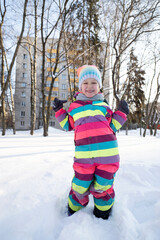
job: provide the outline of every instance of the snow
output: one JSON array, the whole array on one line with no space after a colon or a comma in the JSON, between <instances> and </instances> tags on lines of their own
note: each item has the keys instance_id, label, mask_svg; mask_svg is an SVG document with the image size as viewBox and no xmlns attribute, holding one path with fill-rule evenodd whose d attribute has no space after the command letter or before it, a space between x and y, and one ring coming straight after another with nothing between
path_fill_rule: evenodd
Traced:
<instances>
[{"instance_id":1,"label":"snow","mask_svg":"<svg viewBox=\"0 0 160 240\"><path fill-rule=\"evenodd\" d=\"M14 136L10 130L6 135L0 138L0 239L5 240L92 240L102 239L109 240L156 240L160 239L160 156L160 132L157 137L147 136L144 138L140 136L137 130L129 131L128 137L123 130L117 134L121 159L120 168L116 176L115 183L116 199L112 215L108 220L97 219L92 213L93 209L93 200L91 195L89 205L84 209L69 217L66 214L67 199L73 174L72 168L74 151L73 138L73 132L65 132L51 128L49 130L49 137L43 137L42 130L36 131L34 136L30 136L28 132L19 132Z\"/></svg>"}]
</instances>

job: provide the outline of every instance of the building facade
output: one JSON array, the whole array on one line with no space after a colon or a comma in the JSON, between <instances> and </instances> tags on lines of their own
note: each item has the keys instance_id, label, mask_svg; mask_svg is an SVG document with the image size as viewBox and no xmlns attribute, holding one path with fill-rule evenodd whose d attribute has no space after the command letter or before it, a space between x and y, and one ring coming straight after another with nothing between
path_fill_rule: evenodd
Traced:
<instances>
[{"instance_id":1,"label":"building facade","mask_svg":"<svg viewBox=\"0 0 160 240\"><path fill-rule=\"evenodd\" d=\"M15 95L15 116L16 130L29 130L31 126L31 58L33 58L33 49L30 48L31 44L34 40L33 38L29 38L30 44L28 44L28 39L24 38L18 52L16 62L16 72ZM67 62L64 53L58 62L58 67L56 70L56 74L63 69L65 70L55 79L54 84L52 91L51 102L51 106L55 96L62 100L66 100L69 98L71 89L77 90L78 82L78 78L76 73L76 69L80 66L70 65L69 70L64 68L67 64ZM42 112L42 86L41 82L42 76L42 66L41 39L37 39L37 73L36 96L36 129L43 127ZM48 96L52 78L52 72L54 67L56 55L56 39L53 43L53 39L49 39L47 43L46 48L45 85L45 89L46 105L47 107ZM49 125L58 128L60 128L59 124L55 118L53 110L51 108L51 112ZM109 87L109 73L110 72L106 71L105 86ZM71 50L68 54L72 55L75 53ZM63 50L63 46L61 46L60 51L61 53ZM109 61L106 66L109 70ZM68 80L70 77L70 85Z\"/></svg>"}]
</instances>

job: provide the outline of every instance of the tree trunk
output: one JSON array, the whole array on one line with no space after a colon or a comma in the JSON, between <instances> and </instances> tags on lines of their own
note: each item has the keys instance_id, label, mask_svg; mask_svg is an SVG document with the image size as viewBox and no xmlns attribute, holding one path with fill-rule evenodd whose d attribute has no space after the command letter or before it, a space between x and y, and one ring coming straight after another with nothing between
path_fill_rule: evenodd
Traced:
<instances>
[{"instance_id":1,"label":"tree trunk","mask_svg":"<svg viewBox=\"0 0 160 240\"><path fill-rule=\"evenodd\" d=\"M82 31L82 52L85 52L85 0L83 0L83 16ZM85 63L85 55L82 55L82 65L86 64Z\"/></svg>"},{"instance_id":2,"label":"tree trunk","mask_svg":"<svg viewBox=\"0 0 160 240\"><path fill-rule=\"evenodd\" d=\"M67 70L68 76L68 82L69 86L70 94L71 101L73 101L73 98L72 89L70 75L69 68L69 66ZM69 65L69 61L67 49L66 39L67 37L65 33L64 34L64 44L65 54L67 65Z\"/></svg>"},{"instance_id":3,"label":"tree trunk","mask_svg":"<svg viewBox=\"0 0 160 240\"><path fill-rule=\"evenodd\" d=\"M30 110L31 116L31 127L30 134L33 135L34 131L34 69L33 64L32 53L30 49L30 57L31 73L31 96L30 100L31 106L31 112Z\"/></svg>"},{"instance_id":4,"label":"tree trunk","mask_svg":"<svg viewBox=\"0 0 160 240\"><path fill-rule=\"evenodd\" d=\"M26 17L27 8L28 0L25 0L24 5L23 14L23 18L21 32L17 43L16 46L11 62L8 73L6 83L5 81L4 88L2 90L2 95L1 93L0 100L1 98L7 89L9 82L11 78L11 75L13 68L15 62L19 47L20 46L24 31L25 27L25 23Z\"/></svg>"},{"instance_id":5,"label":"tree trunk","mask_svg":"<svg viewBox=\"0 0 160 240\"><path fill-rule=\"evenodd\" d=\"M34 53L33 66L32 71L33 69L33 73L32 78L33 76L31 83L31 129L30 134L33 135L34 133L34 132L36 125L36 88L37 82L36 84L37 80L36 78L37 72L37 65L36 67L37 63L37 4L36 0L34 0L35 19L35 32L34 49Z\"/></svg>"},{"instance_id":6,"label":"tree trunk","mask_svg":"<svg viewBox=\"0 0 160 240\"><path fill-rule=\"evenodd\" d=\"M6 118L5 103L5 92L3 92L4 87L5 83L4 76L4 48L3 44L2 31L2 25L0 25L0 41L1 57L1 86L3 94L2 95L2 101L1 99L2 107L2 136L4 136L6 131Z\"/></svg>"},{"instance_id":7,"label":"tree trunk","mask_svg":"<svg viewBox=\"0 0 160 240\"><path fill-rule=\"evenodd\" d=\"M2 27L4 22L5 12L6 14L6 10L5 1L4 4L4 10L3 14L1 9L1 17L2 19L0 25L0 42L1 58L1 87L2 91L1 96L2 112L2 136L6 135L5 134L6 128L6 120L5 103L5 93L4 88L5 84L4 75L4 58L5 54L4 51L5 53L3 42Z\"/></svg>"},{"instance_id":8,"label":"tree trunk","mask_svg":"<svg viewBox=\"0 0 160 240\"><path fill-rule=\"evenodd\" d=\"M140 120L140 137L142 134L142 117Z\"/></svg>"},{"instance_id":9,"label":"tree trunk","mask_svg":"<svg viewBox=\"0 0 160 240\"><path fill-rule=\"evenodd\" d=\"M5 96L3 93L2 98L2 102L1 100L2 104L2 136L4 136L6 131L6 118L5 103ZM1 73L2 79L1 77L2 88L3 90L4 84L4 74L3 77Z\"/></svg>"},{"instance_id":10,"label":"tree trunk","mask_svg":"<svg viewBox=\"0 0 160 240\"><path fill-rule=\"evenodd\" d=\"M59 19L63 20L62 21L59 37L57 45L56 55L56 59L55 64L54 71L52 76L52 79L49 92L47 107L46 122L47 120L47 129L49 128L49 124L51 103L51 98L52 90L55 79L55 77L53 77L54 74L55 76L55 72L56 72L59 60L60 45L64 29L66 19L67 11L66 7L68 2L68 0L65 0L63 9L60 15L60 18Z\"/></svg>"},{"instance_id":11,"label":"tree trunk","mask_svg":"<svg viewBox=\"0 0 160 240\"><path fill-rule=\"evenodd\" d=\"M46 117L46 109L45 105L46 103L45 88L45 43L43 43L43 49L42 64L42 109L43 125L43 135L44 137L48 136L47 118Z\"/></svg>"},{"instance_id":12,"label":"tree trunk","mask_svg":"<svg viewBox=\"0 0 160 240\"><path fill-rule=\"evenodd\" d=\"M11 98L12 112L12 120L13 134L15 135L16 134L15 121L15 112L14 99L12 89L11 81L9 81L10 94Z\"/></svg>"},{"instance_id":13,"label":"tree trunk","mask_svg":"<svg viewBox=\"0 0 160 240\"><path fill-rule=\"evenodd\" d=\"M126 126L126 135L128 135L128 121L127 119Z\"/></svg>"},{"instance_id":14,"label":"tree trunk","mask_svg":"<svg viewBox=\"0 0 160 240\"><path fill-rule=\"evenodd\" d=\"M158 125L160 124L160 118L158 122L157 120L157 124L155 126L154 132L154 136L156 136L157 132Z\"/></svg>"},{"instance_id":15,"label":"tree trunk","mask_svg":"<svg viewBox=\"0 0 160 240\"><path fill-rule=\"evenodd\" d=\"M51 83L49 95L48 100L47 108L46 110L45 103L46 105L45 88L45 80L46 82L45 75L45 56L46 44L49 37L57 27L58 24L60 19L63 18L63 14L67 14L63 12L66 11L66 8L65 8L68 2L68 0L65 0L64 4L64 8L60 13L55 24L51 29L47 35L48 36L44 37L44 20L45 6L46 0L43 0L42 6L41 23L41 31L42 49L42 96L43 100L42 105L43 125L43 136L48 136L49 119L50 115L50 104L52 88L54 83L54 77L52 77L52 81ZM59 54L59 48L58 50L58 56ZM63 20L62 22L62 27L63 25ZM55 69L56 71L56 67L57 67L56 65ZM59 3L60 5L60 2ZM62 28L63 30L63 27ZM58 62L57 63L58 65Z\"/></svg>"},{"instance_id":16,"label":"tree trunk","mask_svg":"<svg viewBox=\"0 0 160 240\"><path fill-rule=\"evenodd\" d=\"M2 136L6 135L5 134L6 128L6 118L5 103L5 93L4 95L3 93L1 102L2 104ZM1 49L1 87L3 91L4 85L4 55L3 46ZM0 28L0 33L1 45L3 44L1 36L2 36L2 33Z\"/></svg>"},{"instance_id":17,"label":"tree trunk","mask_svg":"<svg viewBox=\"0 0 160 240\"><path fill-rule=\"evenodd\" d=\"M147 136L146 135L147 127L146 125L143 133L143 137Z\"/></svg>"}]
</instances>

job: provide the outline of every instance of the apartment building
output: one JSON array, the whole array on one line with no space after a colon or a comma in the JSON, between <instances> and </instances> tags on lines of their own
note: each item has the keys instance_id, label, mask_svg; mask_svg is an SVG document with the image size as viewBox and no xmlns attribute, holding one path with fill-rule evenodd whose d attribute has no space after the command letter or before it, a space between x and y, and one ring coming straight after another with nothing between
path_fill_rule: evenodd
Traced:
<instances>
[{"instance_id":1,"label":"apartment building","mask_svg":"<svg viewBox=\"0 0 160 240\"><path fill-rule=\"evenodd\" d=\"M28 40L24 38L18 52L16 62L16 73L15 96L15 110L16 130L29 130L31 125L31 100L31 68L30 57L34 49L29 49ZM42 64L41 41L42 40L38 39L37 44L37 75L36 98L36 129L43 127L42 112L42 95L41 88ZM47 105L49 90L52 78L51 74L53 69L56 55L56 39L54 45L53 39L49 39L46 46L46 71L45 76L46 82L45 87L46 105ZM65 69L55 80L54 85L52 90L52 94L51 101L53 101L55 97L66 100L70 95L70 90L68 80L68 69ZM78 86L78 78L75 74L77 66L76 65L75 70L72 65L69 68L69 73L71 82L71 86L73 90L74 85ZM61 128L60 127L54 115L54 112L51 108L51 113L49 125L57 128ZM58 64L57 73L67 65L64 55L63 55ZM107 71L105 80L107 88L109 85L109 75ZM30 37L30 42L34 42L34 39ZM71 50L70 52L71 56L73 53Z\"/></svg>"}]
</instances>

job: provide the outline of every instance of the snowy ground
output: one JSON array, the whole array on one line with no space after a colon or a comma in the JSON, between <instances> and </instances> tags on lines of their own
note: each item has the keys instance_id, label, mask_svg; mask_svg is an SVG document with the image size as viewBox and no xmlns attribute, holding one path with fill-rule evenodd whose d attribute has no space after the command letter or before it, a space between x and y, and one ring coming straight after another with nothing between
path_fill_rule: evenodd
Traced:
<instances>
[{"instance_id":1,"label":"snowy ground","mask_svg":"<svg viewBox=\"0 0 160 240\"><path fill-rule=\"evenodd\" d=\"M115 184L116 196L116 201L114 206L113 213L109 220L104 220L95 218L92 213L93 207L93 200L90 196L90 202L87 207L70 217L66 217L66 212L67 198L73 173L72 167L74 151L73 140L73 132L67 133L50 128L49 137L44 138L42 135L42 130L36 131L35 136L30 136L28 132L18 132L14 137L10 131L3 137L0 136L0 240L96 240L100 239L111 240L160 240L160 135L156 137L147 136L146 138L140 137L138 131L130 131L127 137L124 132L118 133L119 149L121 157L121 166L116 176Z\"/></svg>"}]
</instances>

